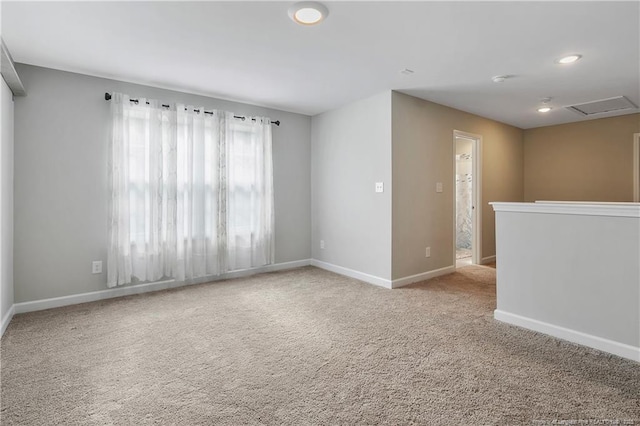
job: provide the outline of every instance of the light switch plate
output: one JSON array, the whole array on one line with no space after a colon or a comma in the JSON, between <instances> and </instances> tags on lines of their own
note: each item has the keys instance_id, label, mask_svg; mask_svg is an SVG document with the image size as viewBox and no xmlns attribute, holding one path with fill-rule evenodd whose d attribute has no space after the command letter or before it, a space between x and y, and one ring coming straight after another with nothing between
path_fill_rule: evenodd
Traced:
<instances>
[{"instance_id":1,"label":"light switch plate","mask_svg":"<svg viewBox=\"0 0 640 426\"><path fill-rule=\"evenodd\" d=\"M441 182L437 182L436 185L436 192L441 193L443 192L443 186Z\"/></svg>"},{"instance_id":2,"label":"light switch plate","mask_svg":"<svg viewBox=\"0 0 640 426\"><path fill-rule=\"evenodd\" d=\"M375 192L378 193L382 193L384 190L384 183L382 182L376 182L375 185Z\"/></svg>"}]
</instances>

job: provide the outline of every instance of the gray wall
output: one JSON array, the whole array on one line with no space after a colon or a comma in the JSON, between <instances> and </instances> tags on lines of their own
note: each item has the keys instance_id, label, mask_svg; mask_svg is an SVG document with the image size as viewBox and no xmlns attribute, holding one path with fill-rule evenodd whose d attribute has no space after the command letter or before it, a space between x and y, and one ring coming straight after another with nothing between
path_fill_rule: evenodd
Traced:
<instances>
[{"instance_id":1,"label":"gray wall","mask_svg":"<svg viewBox=\"0 0 640 426\"><path fill-rule=\"evenodd\" d=\"M385 279L391 279L391 91L312 117L312 254L314 259ZM384 182L384 193L375 193L375 182ZM324 240L326 248L320 249L320 240Z\"/></svg>"},{"instance_id":2,"label":"gray wall","mask_svg":"<svg viewBox=\"0 0 640 426\"><path fill-rule=\"evenodd\" d=\"M393 280L455 265L453 252L454 242L454 130L482 135L482 244L480 259L495 255L495 229L494 212L488 203L492 201L523 201L523 130L511 126L400 93L394 92L392 99L393 123ZM443 182L443 193L436 193L436 182ZM431 258L425 258L425 249L428 245L431 249Z\"/></svg>"},{"instance_id":3,"label":"gray wall","mask_svg":"<svg viewBox=\"0 0 640 426\"><path fill-rule=\"evenodd\" d=\"M109 103L104 100L104 92L118 91L137 97L146 97L168 102L178 102L231 111L243 115L262 115L281 120L282 125L273 129L276 263L310 258L310 117L302 115L128 83L25 65L17 63L17 70L28 92L28 97L15 99L15 302L23 302L106 289L106 274L91 275L91 260L106 260L107 232L107 152L109 121Z\"/></svg>"},{"instance_id":4,"label":"gray wall","mask_svg":"<svg viewBox=\"0 0 640 426\"><path fill-rule=\"evenodd\" d=\"M14 153L14 104L11 91L4 80L0 77L1 85L1 133L0 156L0 236L0 321L8 313L14 302L13 263L13 207Z\"/></svg>"},{"instance_id":5,"label":"gray wall","mask_svg":"<svg viewBox=\"0 0 640 426\"><path fill-rule=\"evenodd\" d=\"M577 214L537 214L541 206L532 206L519 206L524 212L497 211L497 232L500 261L497 272L497 310L510 314L603 338L638 348L640 343L640 270L637 263L640 256L640 220L636 217L617 217L582 215L589 206L570 206Z\"/></svg>"}]
</instances>

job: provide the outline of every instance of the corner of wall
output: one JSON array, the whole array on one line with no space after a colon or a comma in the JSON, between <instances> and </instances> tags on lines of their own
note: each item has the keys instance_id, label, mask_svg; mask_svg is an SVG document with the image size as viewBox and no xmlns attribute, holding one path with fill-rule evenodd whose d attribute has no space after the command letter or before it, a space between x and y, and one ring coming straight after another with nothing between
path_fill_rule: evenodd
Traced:
<instances>
[{"instance_id":1,"label":"corner of wall","mask_svg":"<svg viewBox=\"0 0 640 426\"><path fill-rule=\"evenodd\" d=\"M15 99L15 146L16 150L15 209L15 249L15 304L58 297L70 296L106 289L106 274L91 274L90 263L95 260L106 260L108 185L107 173L109 106L102 96L105 91L117 91L140 97L226 110L245 115L264 115L282 120L282 126L273 129L273 146L275 207L275 261L281 263L309 259L311 221L310 202L310 116L160 88L17 63L16 68L29 91L29 96ZM73 200L76 209L68 209L68 200ZM41 118L35 127L32 121L34 115ZM40 259L35 264L29 260L33 257ZM48 238L42 238L43 229Z\"/></svg>"},{"instance_id":2,"label":"corner of wall","mask_svg":"<svg viewBox=\"0 0 640 426\"><path fill-rule=\"evenodd\" d=\"M9 87L4 80L0 79L1 91L0 114L1 118L0 169L0 291L0 317L2 321L2 333L13 316L14 292L13 261L14 216L14 116L13 95Z\"/></svg>"},{"instance_id":3,"label":"corner of wall","mask_svg":"<svg viewBox=\"0 0 640 426\"><path fill-rule=\"evenodd\" d=\"M392 100L393 198L392 214L393 230L393 280L444 270L455 264L454 247L454 190L453 133L457 130L482 136L482 244L480 248L479 262L490 262L495 254L495 226L489 201L520 201L524 198L523 169L523 130L515 127L398 92L393 92ZM436 194L437 183L442 183L444 191ZM425 247L430 247L431 257L425 259Z\"/></svg>"},{"instance_id":4,"label":"corner of wall","mask_svg":"<svg viewBox=\"0 0 640 426\"><path fill-rule=\"evenodd\" d=\"M391 274L391 111L392 91L386 91L312 117L312 163L311 167L312 219L312 257L317 264L374 278L380 282L390 282ZM376 182L383 182L384 189L381 194L374 191Z\"/></svg>"},{"instance_id":5,"label":"corner of wall","mask_svg":"<svg viewBox=\"0 0 640 426\"><path fill-rule=\"evenodd\" d=\"M0 339L3 336L15 313L15 306L16 305L12 304L8 311L2 316L0 326Z\"/></svg>"}]
</instances>

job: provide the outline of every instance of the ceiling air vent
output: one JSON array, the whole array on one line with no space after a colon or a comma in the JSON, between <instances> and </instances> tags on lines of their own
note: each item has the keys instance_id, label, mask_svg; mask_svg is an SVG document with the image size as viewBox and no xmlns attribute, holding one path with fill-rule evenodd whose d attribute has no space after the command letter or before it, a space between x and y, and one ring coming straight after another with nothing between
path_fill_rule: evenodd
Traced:
<instances>
[{"instance_id":1,"label":"ceiling air vent","mask_svg":"<svg viewBox=\"0 0 640 426\"><path fill-rule=\"evenodd\" d=\"M589 102L567 106L566 108L583 116L587 116L604 113L618 111L633 109L638 107L635 105L624 96L618 96L616 97Z\"/></svg>"}]
</instances>

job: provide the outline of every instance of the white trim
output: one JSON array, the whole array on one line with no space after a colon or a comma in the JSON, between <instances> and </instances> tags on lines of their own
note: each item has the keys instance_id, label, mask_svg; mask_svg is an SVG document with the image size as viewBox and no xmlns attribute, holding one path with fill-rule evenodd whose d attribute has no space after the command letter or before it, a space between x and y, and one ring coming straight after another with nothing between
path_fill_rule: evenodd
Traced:
<instances>
[{"instance_id":1,"label":"white trim","mask_svg":"<svg viewBox=\"0 0 640 426\"><path fill-rule=\"evenodd\" d=\"M24 87L15 68L13 59L3 40L0 37L0 72L5 81L12 92L14 96L26 96L26 92Z\"/></svg>"},{"instance_id":2,"label":"white trim","mask_svg":"<svg viewBox=\"0 0 640 426\"><path fill-rule=\"evenodd\" d=\"M472 187L474 202L474 212L475 214L473 226L473 239L472 262L475 264L481 263L480 260L482 257L482 175L482 136L477 134L477 138L473 146L473 166Z\"/></svg>"},{"instance_id":3,"label":"white trim","mask_svg":"<svg viewBox=\"0 0 640 426\"><path fill-rule=\"evenodd\" d=\"M335 273L353 278L375 285L389 289L393 288L391 280L386 279L361 272L347 268L329 263L314 259L311 259L311 265Z\"/></svg>"},{"instance_id":4,"label":"white trim","mask_svg":"<svg viewBox=\"0 0 640 426\"><path fill-rule=\"evenodd\" d=\"M393 280L391 284L391 288L397 288L405 286L414 283L423 281L444 275L450 274L455 272L456 268L454 265L418 274L397 279Z\"/></svg>"},{"instance_id":5,"label":"white trim","mask_svg":"<svg viewBox=\"0 0 640 426\"><path fill-rule=\"evenodd\" d=\"M364 282L389 289L393 289L405 286L414 283L423 281L440 276L449 274L455 272L455 266L449 266L442 268L393 280L389 280L351 269L318 260L312 258L311 265L331 272L357 279Z\"/></svg>"},{"instance_id":6,"label":"white trim","mask_svg":"<svg viewBox=\"0 0 640 426\"><path fill-rule=\"evenodd\" d=\"M593 348L635 361L640 363L640 348L606 339L563 327L495 309L494 314L494 318L499 321L525 328L582 345Z\"/></svg>"},{"instance_id":7,"label":"white trim","mask_svg":"<svg viewBox=\"0 0 640 426\"><path fill-rule=\"evenodd\" d=\"M1 338L4 333L15 313L15 305L12 305L8 311L2 319L2 321L0 327L0 336Z\"/></svg>"},{"instance_id":8,"label":"white trim","mask_svg":"<svg viewBox=\"0 0 640 426\"><path fill-rule=\"evenodd\" d=\"M219 276L208 277L204 277L194 280L190 280L186 285L209 282L218 280L238 278L254 275L260 273L273 272L283 270L296 268L311 265L311 259L302 259L304 260L293 261L274 264L240 270L232 271Z\"/></svg>"},{"instance_id":9,"label":"white trim","mask_svg":"<svg viewBox=\"0 0 640 426\"><path fill-rule=\"evenodd\" d=\"M58 297L18 303L14 303L15 309L17 314L36 311L78 304L143 293L157 291L180 286L183 284L174 280L166 280L157 282L140 284L123 287L117 287L109 289Z\"/></svg>"},{"instance_id":10,"label":"white trim","mask_svg":"<svg viewBox=\"0 0 640 426\"><path fill-rule=\"evenodd\" d=\"M305 259L303 260L281 263L231 272L222 275L210 277L204 277L186 282L171 280L140 284L123 287L117 287L104 290L46 299L18 303L14 304L15 309L15 313L23 313L101 300L124 296L144 293L179 287L195 284L254 275L260 273L289 269L311 265L311 259Z\"/></svg>"},{"instance_id":11,"label":"white trim","mask_svg":"<svg viewBox=\"0 0 640 426\"><path fill-rule=\"evenodd\" d=\"M533 203L540 204L554 204L577 205L593 205L616 206L626 206L636 204L632 202L612 202L590 201L564 201L542 200L537 200Z\"/></svg>"},{"instance_id":12,"label":"white trim","mask_svg":"<svg viewBox=\"0 0 640 426\"><path fill-rule=\"evenodd\" d=\"M480 264L484 265L495 262L496 260L496 255L492 255L494 256L489 256L482 258Z\"/></svg>"},{"instance_id":13,"label":"white trim","mask_svg":"<svg viewBox=\"0 0 640 426\"><path fill-rule=\"evenodd\" d=\"M504 202L490 202L496 212L542 213L543 214L561 214L574 215L595 216L628 217L640 218L640 203L605 203L583 202L546 202L526 203Z\"/></svg>"},{"instance_id":14,"label":"white trim","mask_svg":"<svg viewBox=\"0 0 640 426\"><path fill-rule=\"evenodd\" d=\"M456 138L464 138L472 141L472 195L473 209L472 226L473 230L472 239L472 264L481 264L482 236L482 142L483 138L482 135L465 132L454 129L453 134L453 210L454 221L453 234L453 263L455 268L456 260L456 212L457 208L456 203L456 181L455 183L456 167L455 153L456 145Z\"/></svg>"},{"instance_id":15,"label":"white trim","mask_svg":"<svg viewBox=\"0 0 640 426\"><path fill-rule=\"evenodd\" d=\"M640 202L640 133L634 133L633 156L633 201L637 203Z\"/></svg>"}]
</instances>

